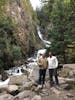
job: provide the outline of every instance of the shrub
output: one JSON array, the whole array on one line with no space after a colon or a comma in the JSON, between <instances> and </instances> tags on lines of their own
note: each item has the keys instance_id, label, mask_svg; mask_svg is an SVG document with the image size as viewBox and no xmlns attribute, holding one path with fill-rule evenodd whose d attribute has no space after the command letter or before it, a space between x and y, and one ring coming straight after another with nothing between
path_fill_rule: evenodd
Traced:
<instances>
[{"instance_id":1,"label":"shrub","mask_svg":"<svg viewBox=\"0 0 75 100\"><path fill-rule=\"evenodd\" d=\"M12 53L14 60L20 60L22 58L22 54L21 49L19 46L14 45L12 49Z\"/></svg>"}]
</instances>

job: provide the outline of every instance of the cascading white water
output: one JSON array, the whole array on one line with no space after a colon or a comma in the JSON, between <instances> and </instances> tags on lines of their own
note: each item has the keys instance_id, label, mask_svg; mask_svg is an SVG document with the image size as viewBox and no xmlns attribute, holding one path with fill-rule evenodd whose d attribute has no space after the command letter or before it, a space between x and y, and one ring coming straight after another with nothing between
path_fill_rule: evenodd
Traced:
<instances>
[{"instance_id":1,"label":"cascading white water","mask_svg":"<svg viewBox=\"0 0 75 100\"><path fill-rule=\"evenodd\" d=\"M9 83L10 79L9 77L8 79L7 79L4 81L0 81L0 87L7 87Z\"/></svg>"},{"instance_id":2,"label":"cascading white water","mask_svg":"<svg viewBox=\"0 0 75 100\"><path fill-rule=\"evenodd\" d=\"M38 25L37 27L37 32L39 37L43 43L46 47L50 47L51 43L51 42L43 39L43 36L41 32L40 33L40 29Z\"/></svg>"},{"instance_id":3,"label":"cascading white water","mask_svg":"<svg viewBox=\"0 0 75 100\"><path fill-rule=\"evenodd\" d=\"M39 51L38 49L37 56L37 61L38 59L41 55L41 54L46 53L46 49L40 49Z\"/></svg>"},{"instance_id":4,"label":"cascading white water","mask_svg":"<svg viewBox=\"0 0 75 100\"><path fill-rule=\"evenodd\" d=\"M39 37L43 42L43 36L40 31L39 27L37 25L37 32Z\"/></svg>"},{"instance_id":5,"label":"cascading white water","mask_svg":"<svg viewBox=\"0 0 75 100\"><path fill-rule=\"evenodd\" d=\"M46 47L48 47L49 48L51 44L51 42L43 39L43 36L41 32L40 33L40 29L38 25L37 28L37 32L39 37L45 46ZM46 49L40 49L42 50L38 50L37 55L37 60L40 56L40 55L46 52Z\"/></svg>"}]
</instances>

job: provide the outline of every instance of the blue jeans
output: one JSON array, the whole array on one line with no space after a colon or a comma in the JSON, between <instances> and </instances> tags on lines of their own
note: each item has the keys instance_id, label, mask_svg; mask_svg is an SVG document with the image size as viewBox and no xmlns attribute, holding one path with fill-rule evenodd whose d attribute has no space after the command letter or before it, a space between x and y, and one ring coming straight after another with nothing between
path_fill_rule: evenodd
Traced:
<instances>
[{"instance_id":1,"label":"blue jeans","mask_svg":"<svg viewBox=\"0 0 75 100\"><path fill-rule=\"evenodd\" d=\"M39 69L39 84L42 85L45 83L46 70L47 69Z\"/></svg>"}]
</instances>

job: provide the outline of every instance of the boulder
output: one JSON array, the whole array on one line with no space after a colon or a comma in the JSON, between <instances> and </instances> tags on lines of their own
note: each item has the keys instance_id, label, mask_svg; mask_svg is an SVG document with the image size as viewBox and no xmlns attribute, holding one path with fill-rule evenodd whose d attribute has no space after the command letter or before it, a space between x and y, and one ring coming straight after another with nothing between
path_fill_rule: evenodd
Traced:
<instances>
[{"instance_id":1,"label":"boulder","mask_svg":"<svg viewBox=\"0 0 75 100\"><path fill-rule=\"evenodd\" d=\"M29 98L25 98L22 100L31 100Z\"/></svg>"},{"instance_id":2,"label":"boulder","mask_svg":"<svg viewBox=\"0 0 75 100\"><path fill-rule=\"evenodd\" d=\"M32 84L32 82L24 82L26 83L22 86L25 88L31 88Z\"/></svg>"},{"instance_id":3,"label":"boulder","mask_svg":"<svg viewBox=\"0 0 75 100\"><path fill-rule=\"evenodd\" d=\"M12 96L9 94L5 94L0 96L0 100L13 100L13 96Z\"/></svg>"},{"instance_id":4,"label":"boulder","mask_svg":"<svg viewBox=\"0 0 75 100\"><path fill-rule=\"evenodd\" d=\"M6 90L7 90L7 92L14 96L18 94L19 92L19 87L16 85L9 85Z\"/></svg>"},{"instance_id":5,"label":"boulder","mask_svg":"<svg viewBox=\"0 0 75 100\"><path fill-rule=\"evenodd\" d=\"M18 90L18 86L16 85L9 85L7 88L8 93L9 92L12 92Z\"/></svg>"},{"instance_id":6,"label":"boulder","mask_svg":"<svg viewBox=\"0 0 75 100\"><path fill-rule=\"evenodd\" d=\"M54 87L51 88L51 89L53 93L57 94L55 95L60 95L61 91L60 91Z\"/></svg>"},{"instance_id":7,"label":"boulder","mask_svg":"<svg viewBox=\"0 0 75 100\"><path fill-rule=\"evenodd\" d=\"M42 100L42 97L40 95L36 95L30 100Z\"/></svg>"},{"instance_id":8,"label":"boulder","mask_svg":"<svg viewBox=\"0 0 75 100\"><path fill-rule=\"evenodd\" d=\"M0 95L8 94L7 93L7 92L5 88L0 88Z\"/></svg>"},{"instance_id":9,"label":"boulder","mask_svg":"<svg viewBox=\"0 0 75 100\"><path fill-rule=\"evenodd\" d=\"M23 85L19 86L19 90L20 92L26 90L31 90L33 85L34 84L30 81L28 82L24 82Z\"/></svg>"}]
</instances>

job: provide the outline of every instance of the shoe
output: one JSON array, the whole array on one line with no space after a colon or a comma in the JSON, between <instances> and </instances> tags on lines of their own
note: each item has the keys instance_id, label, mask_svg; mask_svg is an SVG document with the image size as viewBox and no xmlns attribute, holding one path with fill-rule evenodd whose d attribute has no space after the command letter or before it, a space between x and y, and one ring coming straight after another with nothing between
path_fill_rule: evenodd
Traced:
<instances>
[{"instance_id":1,"label":"shoe","mask_svg":"<svg viewBox=\"0 0 75 100\"><path fill-rule=\"evenodd\" d=\"M42 88L42 85L38 85L37 89L38 88Z\"/></svg>"},{"instance_id":2,"label":"shoe","mask_svg":"<svg viewBox=\"0 0 75 100\"><path fill-rule=\"evenodd\" d=\"M37 91L40 89L42 89L42 85L38 85L36 89L34 90Z\"/></svg>"}]
</instances>

